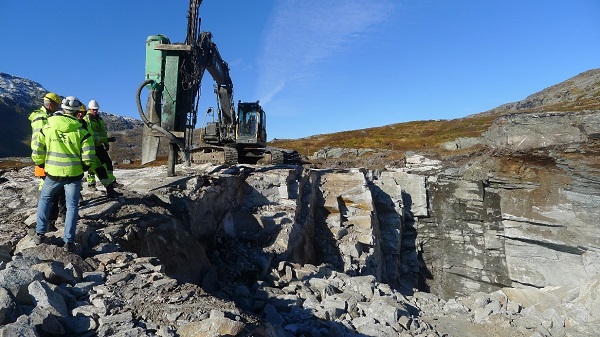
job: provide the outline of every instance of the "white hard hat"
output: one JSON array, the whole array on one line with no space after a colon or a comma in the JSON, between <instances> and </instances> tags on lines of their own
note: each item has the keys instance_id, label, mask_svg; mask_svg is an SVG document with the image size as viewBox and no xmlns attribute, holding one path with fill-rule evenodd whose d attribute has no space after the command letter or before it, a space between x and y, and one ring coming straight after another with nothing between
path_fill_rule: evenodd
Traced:
<instances>
[{"instance_id":1,"label":"white hard hat","mask_svg":"<svg viewBox=\"0 0 600 337\"><path fill-rule=\"evenodd\" d=\"M62 100L61 107L64 112L69 113L77 113L79 110L82 104L79 100L79 99L73 96L68 96Z\"/></svg>"},{"instance_id":2,"label":"white hard hat","mask_svg":"<svg viewBox=\"0 0 600 337\"><path fill-rule=\"evenodd\" d=\"M95 100L90 100L88 104L88 109L99 109L99 105L97 101Z\"/></svg>"}]
</instances>

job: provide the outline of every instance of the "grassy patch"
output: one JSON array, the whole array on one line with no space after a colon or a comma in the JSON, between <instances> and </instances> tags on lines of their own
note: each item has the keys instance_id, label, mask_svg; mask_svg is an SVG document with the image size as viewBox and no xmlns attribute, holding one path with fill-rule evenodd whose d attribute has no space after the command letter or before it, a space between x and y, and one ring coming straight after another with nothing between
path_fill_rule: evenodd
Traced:
<instances>
[{"instance_id":1,"label":"grassy patch","mask_svg":"<svg viewBox=\"0 0 600 337\"><path fill-rule=\"evenodd\" d=\"M440 120L416 121L358 130L347 131L298 139L279 139L271 142L272 146L296 150L303 155L311 155L320 148L328 147L385 149L402 152L412 150L438 149L442 143L453 140L459 137L478 137L489 128L496 116L478 117L457 119L453 120Z\"/></svg>"}]
</instances>

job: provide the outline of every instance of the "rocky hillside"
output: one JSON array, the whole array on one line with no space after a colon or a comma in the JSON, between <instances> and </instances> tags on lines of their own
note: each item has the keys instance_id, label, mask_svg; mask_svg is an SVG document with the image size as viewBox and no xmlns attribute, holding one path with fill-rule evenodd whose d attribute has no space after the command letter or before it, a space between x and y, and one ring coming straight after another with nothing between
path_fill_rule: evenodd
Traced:
<instances>
[{"instance_id":1,"label":"rocky hillside","mask_svg":"<svg viewBox=\"0 0 600 337\"><path fill-rule=\"evenodd\" d=\"M360 166L380 168L390 162L399 163L406 154L417 151L439 158L456 155L457 151L480 143L473 138L480 138L500 115L533 112L571 112L600 109L600 69L592 69L529 96L523 100L506 104L491 110L462 118L451 120L428 120L394 124L366 129L311 136L299 139L284 139L272 141L272 145L296 150L306 156L313 156L311 161L317 165L326 162L326 166L336 165L344 167L356 160L360 160ZM338 151L333 156L325 157L323 149L337 149L368 149L375 150L384 148L387 152L371 151L373 156L354 156L351 152L345 155Z\"/></svg>"},{"instance_id":2,"label":"rocky hillside","mask_svg":"<svg viewBox=\"0 0 600 337\"><path fill-rule=\"evenodd\" d=\"M30 80L14 76L4 73L0 73L0 106L3 112L7 113L10 112L22 115L28 115L33 109L37 108L39 97L43 97L48 91L42 88L40 84Z\"/></svg>"},{"instance_id":3,"label":"rocky hillside","mask_svg":"<svg viewBox=\"0 0 600 337\"><path fill-rule=\"evenodd\" d=\"M518 102L508 103L485 113L495 115L500 114L520 112L538 112L561 111L578 111L592 109L598 109L600 106L600 69L594 69L585 72L565 81L547 88L537 93L533 94Z\"/></svg>"},{"instance_id":4,"label":"rocky hillside","mask_svg":"<svg viewBox=\"0 0 600 337\"><path fill-rule=\"evenodd\" d=\"M208 164L177 167L178 176L167 178L165 166L115 171L125 195L117 200L106 199L102 190L85 189L77 233L77 250L66 254L60 249L62 228L48 234L48 241L35 247L30 234L34 225L37 182L30 167L3 171L0 175L0 199L6 206L0 210L0 301L4 308L0 335L128 336L386 336L594 336L600 327L595 317L600 289L600 261L597 205L600 200L599 113L578 115L578 128L559 124L570 119L558 114L531 114L499 120L485 137L489 143L484 150L460 161L444 162L416 154L405 158L404 166L389 166L386 170L348 169L312 169L295 166L216 166ZM544 145L547 134L531 132L551 122L568 133ZM520 142L524 138L538 138L538 142Z\"/></svg>"},{"instance_id":5,"label":"rocky hillside","mask_svg":"<svg viewBox=\"0 0 600 337\"><path fill-rule=\"evenodd\" d=\"M0 157L17 156L28 156L30 152L29 142L31 138L31 127L27 115L37 107L37 103L33 97L42 97L47 91L42 88L38 83L25 79L9 75L10 74L0 73L0 121L0 132L3 136L3 140L0 143Z\"/></svg>"},{"instance_id":6,"label":"rocky hillside","mask_svg":"<svg viewBox=\"0 0 600 337\"><path fill-rule=\"evenodd\" d=\"M31 125L28 119L29 113L43 105L41 98L48 92L40 83L0 72L0 121L0 132L3 136L3 140L0 144L0 157L26 157L30 156ZM133 118L123 117L105 112L99 112L106 122L108 130L123 136L128 141L124 148L125 155L121 157L132 157L126 150L130 148L129 143L134 144L134 139L128 134L133 133L138 137L135 142L140 142L142 121Z\"/></svg>"},{"instance_id":7,"label":"rocky hillside","mask_svg":"<svg viewBox=\"0 0 600 337\"><path fill-rule=\"evenodd\" d=\"M501 337L534 336L596 336L600 328L596 313L600 310L600 209L600 110L582 102L583 110L508 110L450 121L415 122L399 131L414 138L395 141L401 125L357 131L365 139L389 140L386 151L346 146L320 148L305 166L211 165L176 166L176 176L167 178L165 166L115 170L125 196L108 200L102 189L84 189L74 254L60 250L62 229L48 233L46 242L36 246L32 240L38 183L28 165L5 164L0 176L0 258L0 335L127 336L420 336ZM297 140L311 144L336 144L353 140L344 133ZM596 76L593 70L577 81Z\"/></svg>"}]
</instances>

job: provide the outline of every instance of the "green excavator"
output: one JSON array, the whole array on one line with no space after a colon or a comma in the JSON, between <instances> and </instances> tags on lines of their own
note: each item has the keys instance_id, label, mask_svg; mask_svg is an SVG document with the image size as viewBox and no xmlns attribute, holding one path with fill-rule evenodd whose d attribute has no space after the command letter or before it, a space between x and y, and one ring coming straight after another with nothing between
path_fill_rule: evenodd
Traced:
<instances>
[{"instance_id":1,"label":"green excavator","mask_svg":"<svg viewBox=\"0 0 600 337\"><path fill-rule=\"evenodd\" d=\"M165 35L152 35L146 39L146 54L145 79L138 88L136 97L139 114L144 124L142 147L142 165L156 160L161 141L169 141L167 168L167 175L171 176L175 175L175 164L180 161L189 164L193 162L210 162L218 164L302 164L300 157L296 151L288 150L267 146L266 114L259 102L238 102L236 108L233 98L233 84L229 71L229 67L220 54L210 32L199 32L200 19L197 13L202 0L189 0L187 35L184 43L172 43ZM198 114L197 110L200 97L200 85L206 70L214 80L217 109L209 108L200 129L200 141L194 139L194 132ZM144 88L149 90L145 112L141 103L141 95Z\"/></svg>"}]
</instances>

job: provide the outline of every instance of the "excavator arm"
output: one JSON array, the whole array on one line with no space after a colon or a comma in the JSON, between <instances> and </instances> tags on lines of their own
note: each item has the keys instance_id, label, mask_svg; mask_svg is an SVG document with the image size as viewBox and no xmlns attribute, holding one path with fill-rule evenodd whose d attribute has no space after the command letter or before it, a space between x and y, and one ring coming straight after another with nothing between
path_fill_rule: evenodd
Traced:
<instances>
[{"instance_id":1,"label":"excavator arm","mask_svg":"<svg viewBox=\"0 0 600 337\"><path fill-rule=\"evenodd\" d=\"M145 125L142 143L142 164L156 160L161 139L168 139L169 145L167 175L173 176L178 154L189 166L190 160L229 163L256 163L263 162L268 163L299 162L299 155L295 152L288 152L266 146L266 115L258 101L249 103L238 102L238 113L234 107L233 92L233 85L228 64L224 61L219 52L210 32L199 32L200 19L197 13L202 0L190 0L187 33L185 43L171 43L165 35L150 35L146 41L146 73L145 80L139 87L137 93L137 105L140 116ZM217 119L207 123L202 129L202 145L193 149L193 132L196 124L198 104L202 79L207 70L215 82L215 92L217 96ZM145 113L141 104L141 92L144 87L150 90Z\"/></svg>"},{"instance_id":2,"label":"excavator arm","mask_svg":"<svg viewBox=\"0 0 600 337\"><path fill-rule=\"evenodd\" d=\"M138 89L137 97L140 116L145 124L142 146L142 164L156 160L161 139L166 138L170 144L168 164L168 175L174 175L174 167L178 153L189 163L189 153L192 145L193 133L197 117L197 102L200 97L200 87L205 70L209 72L216 84L216 91L218 99L218 122L213 124L215 142L235 142L236 115L233 100L233 84L229 72L229 67L220 54L210 32L199 32L199 22L198 9L202 1L198 0L190 0L186 43L171 43L165 35L150 35L146 42L146 79ZM145 114L141 105L140 96L144 86L150 91Z\"/></svg>"},{"instance_id":3,"label":"excavator arm","mask_svg":"<svg viewBox=\"0 0 600 337\"><path fill-rule=\"evenodd\" d=\"M216 84L215 89L219 104L218 113L219 127L219 141L231 142L235 141L235 136L236 114L234 106L233 93L233 83L230 76L229 67L226 61L224 61L219 52L216 45L212 40L212 34L209 32L201 32L199 38L199 43L197 47L199 50L200 59L197 63L200 68L200 79L202 78L205 71L208 71Z\"/></svg>"}]
</instances>

